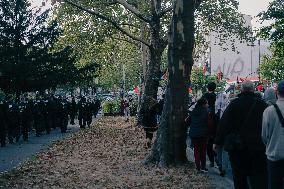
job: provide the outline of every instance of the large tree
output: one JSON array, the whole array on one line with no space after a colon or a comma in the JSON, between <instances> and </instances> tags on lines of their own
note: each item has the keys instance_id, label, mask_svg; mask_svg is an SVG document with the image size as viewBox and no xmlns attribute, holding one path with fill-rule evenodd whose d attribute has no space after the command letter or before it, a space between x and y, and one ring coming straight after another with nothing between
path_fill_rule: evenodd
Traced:
<instances>
[{"instance_id":1,"label":"large tree","mask_svg":"<svg viewBox=\"0 0 284 189\"><path fill-rule=\"evenodd\" d=\"M42 90L49 88L54 88L58 85L61 85L81 79L85 78L94 67L90 66L83 68L77 69L74 63L74 59L71 55L72 50L69 46L59 51L51 52L52 46L57 39L61 32L61 30L55 21L48 22L48 15L49 11L33 10L27 0L2 0L0 3L0 14L1 18L0 25L0 55L1 87L7 92L20 94L19 93L27 91Z\"/></svg>"},{"instance_id":2,"label":"large tree","mask_svg":"<svg viewBox=\"0 0 284 189\"><path fill-rule=\"evenodd\" d=\"M147 159L147 163L152 162L156 163L162 166L166 166L172 164L180 164L186 162L186 145L185 141L186 137L186 127L184 123L184 118L186 117L188 100L188 80L193 63L194 38L195 24L194 13L200 2L192 0L177 0L174 5L172 20L169 30L168 64L169 76L168 86L167 86L165 103L160 126L157 134L157 138L154 145L152 153Z\"/></svg>"},{"instance_id":3,"label":"large tree","mask_svg":"<svg viewBox=\"0 0 284 189\"><path fill-rule=\"evenodd\" d=\"M110 36L114 33L124 37L122 40L126 40L125 39L139 42L148 48L149 56L149 62L147 66L146 75L143 81L145 81L145 89L141 109L149 104L146 97L151 97L156 98L159 81L161 74L160 70L162 54L168 44L167 29L170 22L171 12L173 8L173 2L170 0L154 0L150 1L128 0L118 0L100 1L82 0L78 1L66 0L61 0L66 3L60 5L66 12L64 19L69 17L67 15L76 14L80 18L78 15L86 15L86 13L94 16L95 26L92 33L97 35L101 31L103 30L105 34ZM247 36L249 29L243 27L244 22L242 18L242 15L237 12L237 2L234 0L211 0L201 1L195 1L198 5L195 12L196 28L197 28L196 37L201 45L204 38L199 36L209 34L210 31L214 30L219 32L222 39L230 39L230 36L225 31L232 33L238 33L241 38L245 38ZM75 10L65 5L70 5L84 11L84 13L74 12ZM147 35L141 36L141 30ZM88 26L90 24L84 24Z\"/></svg>"},{"instance_id":4,"label":"large tree","mask_svg":"<svg viewBox=\"0 0 284 189\"><path fill-rule=\"evenodd\" d=\"M269 25L261 28L258 34L261 38L269 39L273 42L270 48L271 52L271 55L265 55L262 60L262 63L260 67L260 71L262 78L274 82L278 82L283 79L284 69L284 0L273 0L269 5L267 10L259 14L260 19L263 21L274 21Z\"/></svg>"}]
</instances>

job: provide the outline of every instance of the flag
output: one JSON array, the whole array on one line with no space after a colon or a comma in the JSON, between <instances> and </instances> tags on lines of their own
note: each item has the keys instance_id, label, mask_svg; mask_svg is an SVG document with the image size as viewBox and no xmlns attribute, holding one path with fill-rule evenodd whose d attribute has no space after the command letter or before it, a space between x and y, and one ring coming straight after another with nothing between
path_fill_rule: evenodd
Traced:
<instances>
[{"instance_id":1,"label":"flag","mask_svg":"<svg viewBox=\"0 0 284 189\"><path fill-rule=\"evenodd\" d=\"M136 86L135 88L134 86L133 92L137 94L139 94L140 90L138 86Z\"/></svg>"}]
</instances>

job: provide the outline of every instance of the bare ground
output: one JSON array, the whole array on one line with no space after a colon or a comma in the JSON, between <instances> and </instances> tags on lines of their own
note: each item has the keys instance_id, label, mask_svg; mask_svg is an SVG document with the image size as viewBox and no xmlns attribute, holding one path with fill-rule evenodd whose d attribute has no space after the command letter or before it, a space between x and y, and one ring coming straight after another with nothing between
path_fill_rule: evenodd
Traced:
<instances>
[{"instance_id":1,"label":"bare ground","mask_svg":"<svg viewBox=\"0 0 284 189\"><path fill-rule=\"evenodd\" d=\"M0 188L22 188L20 189L40 188L136 188L203 188L201 189L211 188L208 176L202 174L198 174L195 170L193 164L178 167L162 168L155 166L143 166L142 161L150 151L144 148L144 134L143 130L136 128L133 121L125 123L123 118L104 117L96 121L92 128L81 131L73 135L62 141L57 142L52 145L45 151L38 154L30 161L7 173L0 175Z\"/></svg>"}]
</instances>

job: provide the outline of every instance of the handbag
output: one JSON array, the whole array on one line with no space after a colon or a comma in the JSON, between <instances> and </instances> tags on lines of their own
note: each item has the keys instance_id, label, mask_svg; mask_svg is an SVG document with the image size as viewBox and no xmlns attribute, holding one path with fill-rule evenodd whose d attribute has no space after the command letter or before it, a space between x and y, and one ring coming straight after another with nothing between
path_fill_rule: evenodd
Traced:
<instances>
[{"instance_id":1,"label":"handbag","mask_svg":"<svg viewBox=\"0 0 284 189\"><path fill-rule=\"evenodd\" d=\"M242 130L242 128L246 125L252 111L253 110L256 103L256 100L255 100L253 105L252 105L250 110L245 120L239 129L234 131L225 136L224 145L224 150L230 153L235 151L239 151L244 149L244 144L242 139L238 131Z\"/></svg>"}]
</instances>

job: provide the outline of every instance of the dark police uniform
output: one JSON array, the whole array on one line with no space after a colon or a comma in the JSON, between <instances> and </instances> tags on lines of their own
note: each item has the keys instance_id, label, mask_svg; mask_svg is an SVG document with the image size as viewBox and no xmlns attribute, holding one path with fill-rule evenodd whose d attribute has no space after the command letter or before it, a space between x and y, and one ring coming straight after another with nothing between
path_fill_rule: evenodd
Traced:
<instances>
[{"instance_id":1,"label":"dark police uniform","mask_svg":"<svg viewBox=\"0 0 284 189\"><path fill-rule=\"evenodd\" d=\"M1 147L4 147L6 144L7 127L6 112L6 104L3 102L1 102L0 105L0 139Z\"/></svg>"},{"instance_id":2,"label":"dark police uniform","mask_svg":"<svg viewBox=\"0 0 284 189\"><path fill-rule=\"evenodd\" d=\"M81 99L78 104L78 117L80 128L85 128L87 119L87 104L85 100Z\"/></svg>"},{"instance_id":3,"label":"dark police uniform","mask_svg":"<svg viewBox=\"0 0 284 189\"><path fill-rule=\"evenodd\" d=\"M72 125L76 124L74 122L77 111L77 105L74 98L72 98L72 100L69 106L69 110L70 120L70 124Z\"/></svg>"},{"instance_id":4,"label":"dark police uniform","mask_svg":"<svg viewBox=\"0 0 284 189\"><path fill-rule=\"evenodd\" d=\"M9 143L13 143L14 138L16 138L16 142L18 142L20 137L20 133L19 112L19 108L17 104L12 102L8 103L7 117L8 135Z\"/></svg>"}]
</instances>

